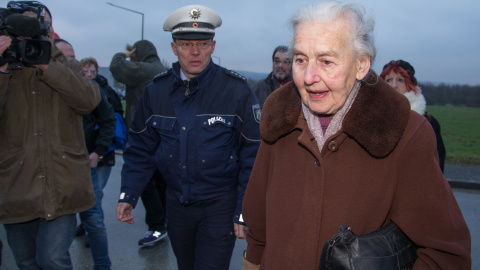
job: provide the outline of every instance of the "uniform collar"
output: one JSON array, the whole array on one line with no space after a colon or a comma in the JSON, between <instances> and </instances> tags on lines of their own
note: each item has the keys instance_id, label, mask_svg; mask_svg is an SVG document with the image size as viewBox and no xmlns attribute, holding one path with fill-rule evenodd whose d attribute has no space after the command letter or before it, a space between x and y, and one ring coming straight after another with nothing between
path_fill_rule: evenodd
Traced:
<instances>
[{"instance_id":1,"label":"uniform collar","mask_svg":"<svg viewBox=\"0 0 480 270\"><path fill-rule=\"evenodd\" d=\"M214 65L213 61L210 60L210 62L204 70L198 75L190 79L189 83L191 90L195 90L202 84L207 82L209 77L212 76L214 69ZM172 74L173 74L176 80L176 83L175 88L185 85L181 75L181 70L179 62L175 62L172 66L173 66Z\"/></svg>"}]
</instances>

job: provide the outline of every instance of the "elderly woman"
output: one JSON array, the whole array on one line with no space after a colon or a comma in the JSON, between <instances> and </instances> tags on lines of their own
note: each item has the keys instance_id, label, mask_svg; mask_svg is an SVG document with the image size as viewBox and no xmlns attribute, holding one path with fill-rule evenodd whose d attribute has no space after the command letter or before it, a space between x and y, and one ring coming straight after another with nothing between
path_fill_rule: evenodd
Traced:
<instances>
[{"instance_id":1,"label":"elderly woman","mask_svg":"<svg viewBox=\"0 0 480 270\"><path fill-rule=\"evenodd\" d=\"M441 134L439 122L430 114L426 110L426 101L422 93L420 88L417 84L417 80L415 77L415 69L408 62L401 60L396 61L392 60L384 66L383 70L380 76L383 79L398 92L404 95L408 99L411 106L411 109L424 116L429 122L434 130L436 139L438 156L439 156L439 165L443 173L446 154L446 151Z\"/></svg>"},{"instance_id":2,"label":"elderly woman","mask_svg":"<svg viewBox=\"0 0 480 270\"><path fill-rule=\"evenodd\" d=\"M408 101L369 70L376 52L372 35L374 22L358 5L333 2L306 5L294 14L291 20L294 31L293 52L293 81L272 93L267 100L263 109L260 125L262 140L244 199L243 216L248 229L244 269L318 269L323 246L338 231L340 223L349 226L356 235L374 231L393 222L418 246L414 269L470 269L470 234L455 198L437 163L434 132L424 117L411 111Z\"/></svg>"}]
</instances>

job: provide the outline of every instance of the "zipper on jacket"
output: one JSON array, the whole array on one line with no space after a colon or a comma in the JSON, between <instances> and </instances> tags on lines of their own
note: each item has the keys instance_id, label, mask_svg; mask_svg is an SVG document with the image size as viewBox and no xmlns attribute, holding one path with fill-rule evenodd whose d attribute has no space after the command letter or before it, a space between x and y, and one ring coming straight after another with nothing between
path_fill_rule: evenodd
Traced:
<instances>
[{"instance_id":1,"label":"zipper on jacket","mask_svg":"<svg viewBox=\"0 0 480 270\"><path fill-rule=\"evenodd\" d=\"M188 97L190 93L190 84L188 80L185 80L183 81L186 87L185 96Z\"/></svg>"},{"instance_id":2,"label":"zipper on jacket","mask_svg":"<svg viewBox=\"0 0 480 270\"><path fill-rule=\"evenodd\" d=\"M8 88L5 101L5 105L4 105L2 118L3 118L2 124L2 128L0 131L0 133L3 133L3 131L6 131L7 123L7 117L8 111L7 111L9 104L9 100L12 88L11 84L9 82L8 84Z\"/></svg>"}]
</instances>

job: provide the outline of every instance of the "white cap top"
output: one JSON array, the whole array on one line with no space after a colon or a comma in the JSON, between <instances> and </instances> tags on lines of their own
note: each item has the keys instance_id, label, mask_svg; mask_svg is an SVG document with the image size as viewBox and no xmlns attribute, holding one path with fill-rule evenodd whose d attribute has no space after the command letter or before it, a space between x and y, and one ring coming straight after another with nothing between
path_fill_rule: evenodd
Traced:
<instances>
[{"instance_id":1,"label":"white cap top","mask_svg":"<svg viewBox=\"0 0 480 270\"><path fill-rule=\"evenodd\" d=\"M181 8L173 12L166 20L163 26L164 31L168 31L172 32L172 37L180 39L210 39L214 37L216 28L222 25L222 21L218 14L208 7L200 5L190 5Z\"/></svg>"}]
</instances>

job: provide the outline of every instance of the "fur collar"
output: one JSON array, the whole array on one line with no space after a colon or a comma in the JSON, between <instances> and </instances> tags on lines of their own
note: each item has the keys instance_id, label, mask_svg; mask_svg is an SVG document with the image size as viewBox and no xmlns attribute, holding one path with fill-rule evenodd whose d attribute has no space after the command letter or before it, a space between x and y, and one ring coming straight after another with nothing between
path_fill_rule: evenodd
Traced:
<instances>
[{"instance_id":1,"label":"fur collar","mask_svg":"<svg viewBox=\"0 0 480 270\"><path fill-rule=\"evenodd\" d=\"M394 149L401 137L408 121L410 110L410 106L406 98L394 90L386 83L382 79L372 85L361 81L360 89L350 109L347 113L342 124L341 130L359 143L371 155L378 158L385 157ZM300 96L296 87L292 81L273 92L266 101L262 111L260 125L260 129L263 140L268 143L273 143L283 136L297 128L298 121L305 121L303 116Z\"/></svg>"},{"instance_id":2,"label":"fur collar","mask_svg":"<svg viewBox=\"0 0 480 270\"><path fill-rule=\"evenodd\" d=\"M416 94L415 92L411 91L405 92L404 95L408 100L411 106L411 109L421 115L424 115L426 111L426 101L421 91L420 87L416 86L418 93Z\"/></svg>"}]
</instances>

